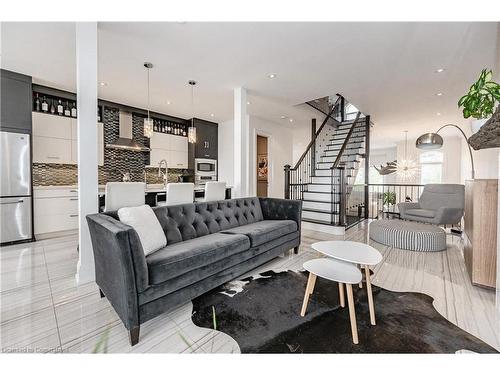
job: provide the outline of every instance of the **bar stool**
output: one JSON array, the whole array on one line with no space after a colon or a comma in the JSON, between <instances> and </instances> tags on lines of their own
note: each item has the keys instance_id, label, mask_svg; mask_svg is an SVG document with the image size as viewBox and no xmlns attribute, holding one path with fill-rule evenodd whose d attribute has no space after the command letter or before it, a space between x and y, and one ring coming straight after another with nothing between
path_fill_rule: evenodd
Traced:
<instances>
[{"instance_id":1,"label":"bar stool","mask_svg":"<svg viewBox=\"0 0 500 375\"><path fill-rule=\"evenodd\" d=\"M145 204L145 184L142 182L107 182L105 189L105 206L104 211L115 211L123 207L131 207L140 206Z\"/></svg>"},{"instance_id":2,"label":"bar stool","mask_svg":"<svg viewBox=\"0 0 500 375\"><path fill-rule=\"evenodd\" d=\"M194 183L168 183L166 187L166 206L169 206L183 204L193 203L194 197Z\"/></svg>"},{"instance_id":3,"label":"bar stool","mask_svg":"<svg viewBox=\"0 0 500 375\"><path fill-rule=\"evenodd\" d=\"M305 316L309 299L309 297L313 292L317 276L333 281L338 282L340 287L341 284L346 284L350 320L353 343L357 344L359 343L352 285L357 284L362 280L362 275L360 270L354 265L350 263L330 258L320 258L306 261L302 266L309 272L309 276L302 307L301 316ZM341 299L341 306L345 305L343 304L343 293L339 295Z\"/></svg>"},{"instance_id":4,"label":"bar stool","mask_svg":"<svg viewBox=\"0 0 500 375\"><path fill-rule=\"evenodd\" d=\"M227 182L212 181L208 181L205 185L205 189L204 200L205 202L212 201L223 200L225 199L226 183Z\"/></svg>"}]
</instances>

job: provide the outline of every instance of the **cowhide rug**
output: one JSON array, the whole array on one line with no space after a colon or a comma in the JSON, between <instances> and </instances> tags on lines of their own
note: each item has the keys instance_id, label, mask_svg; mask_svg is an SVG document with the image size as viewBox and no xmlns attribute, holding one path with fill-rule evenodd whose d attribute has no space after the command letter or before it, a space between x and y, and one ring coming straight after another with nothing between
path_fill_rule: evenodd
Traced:
<instances>
[{"instance_id":1,"label":"cowhide rug","mask_svg":"<svg viewBox=\"0 0 500 375\"><path fill-rule=\"evenodd\" d=\"M193 300L193 322L200 327L213 328L213 306L215 310L216 328L232 337L239 345L242 353L453 353L463 349L480 353L498 353L495 349L451 323L439 314L432 305L433 298L419 293L400 293L374 287L374 294L377 325L371 327L365 288L355 288L355 305L359 337L359 345L352 344L348 308L339 308L338 284L318 277L305 317L299 316L307 280L307 273L289 271L277 273L270 271L254 277L226 284Z\"/></svg>"}]
</instances>

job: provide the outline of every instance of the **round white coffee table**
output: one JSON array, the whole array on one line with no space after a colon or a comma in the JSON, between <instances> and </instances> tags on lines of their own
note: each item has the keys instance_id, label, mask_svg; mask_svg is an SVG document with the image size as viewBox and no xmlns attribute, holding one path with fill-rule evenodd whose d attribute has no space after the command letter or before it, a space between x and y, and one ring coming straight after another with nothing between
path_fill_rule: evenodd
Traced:
<instances>
[{"instance_id":1,"label":"round white coffee table","mask_svg":"<svg viewBox=\"0 0 500 375\"><path fill-rule=\"evenodd\" d=\"M374 304L372 292L370 272L369 266L378 264L382 260L382 256L378 250L366 244L352 241L320 241L312 244L312 248L321 253L329 257L351 263L357 264L364 268L370 316L371 325L376 325ZM343 286L339 283L339 292L342 295L341 302L343 298ZM362 287L362 283L361 281L360 287Z\"/></svg>"},{"instance_id":2,"label":"round white coffee table","mask_svg":"<svg viewBox=\"0 0 500 375\"><path fill-rule=\"evenodd\" d=\"M307 284L301 312L301 316L305 315L308 303L309 297L313 292L317 276L346 285L352 336L354 344L358 344L358 337L353 294L352 285L361 282L362 275L359 269L351 263L329 258L319 258L304 262L303 267L309 272L309 276ZM342 292L341 302L344 296Z\"/></svg>"}]
</instances>

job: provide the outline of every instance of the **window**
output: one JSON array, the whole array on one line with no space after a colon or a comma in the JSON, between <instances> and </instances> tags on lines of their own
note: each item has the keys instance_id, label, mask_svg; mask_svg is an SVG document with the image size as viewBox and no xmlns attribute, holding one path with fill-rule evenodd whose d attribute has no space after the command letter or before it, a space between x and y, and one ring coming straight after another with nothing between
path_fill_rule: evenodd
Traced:
<instances>
[{"instance_id":1,"label":"window","mask_svg":"<svg viewBox=\"0 0 500 375\"><path fill-rule=\"evenodd\" d=\"M420 163L421 167L420 176L420 183L425 185L431 183L441 183L442 181L443 154L441 151L428 151L420 153Z\"/></svg>"}]
</instances>

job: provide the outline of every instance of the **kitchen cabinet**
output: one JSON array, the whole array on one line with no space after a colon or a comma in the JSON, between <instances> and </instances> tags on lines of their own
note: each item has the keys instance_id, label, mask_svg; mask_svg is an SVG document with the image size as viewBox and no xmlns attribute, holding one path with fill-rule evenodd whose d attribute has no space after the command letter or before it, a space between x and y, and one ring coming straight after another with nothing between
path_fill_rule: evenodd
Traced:
<instances>
[{"instance_id":1,"label":"kitchen cabinet","mask_svg":"<svg viewBox=\"0 0 500 375\"><path fill-rule=\"evenodd\" d=\"M78 229L78 190L75 188L61 188L34 189L34 235L38 237L52 233L69 231Z\"/></svg>"},{"instance_id":2,"label":"kitchen cabinet","mask_svg":"<svg viewBox=\"0 0 500 375\"><path fill-rule=\"evenodd\" d=\"M77 119L37 112L33 112L33 162L44 163L67 164L77 164ZM102 166L104 163L104 136L102 123L97 123L98 143L98 165Z\"/></svg>"},{"instance_id":3,"label":"kitchen cabinet","mask_svg":"<svg viewBox=\"0 0 500 375\"><path fill-rule=\"evenodd\" d=\"M183 169L188 167L188 145L187 138L163 133L154 132L150 140L150 159L149 166L157 167L161 160L166 160L169 168L181 168Z\"/></svg>"},{"instance_id":4,"label":"kitchen cabinet","mask_svg":"<svg viewBox=\"0 0 500 375\"><path fill-rule=\"evenodd\" d=\"M6 131L31 134L32 130L32 77L1 69L0 72L0 96L1 100L0 111L0 129Z\"/></svg>"},{"instance_id":5,"label":"kitchen cabinet","mask_svg":"<svg viewBox=\"0 0 500 375\"><path fill-rule=\"evenodd\" d=\"M199 119L194 119L194 125L196 128L196 132L197 140L194 146L194 158L199 158L218 159L218 125L215 123Z\"/></svg>"}]
</instances>

